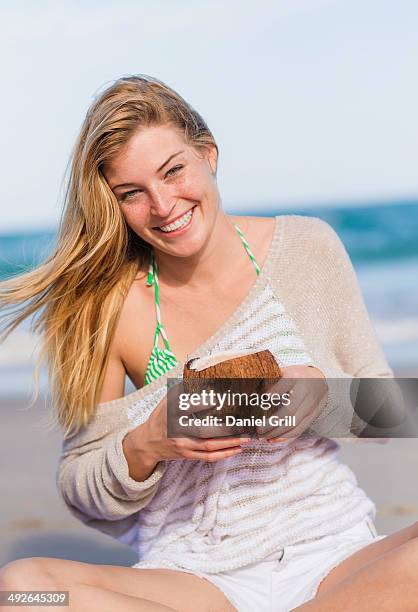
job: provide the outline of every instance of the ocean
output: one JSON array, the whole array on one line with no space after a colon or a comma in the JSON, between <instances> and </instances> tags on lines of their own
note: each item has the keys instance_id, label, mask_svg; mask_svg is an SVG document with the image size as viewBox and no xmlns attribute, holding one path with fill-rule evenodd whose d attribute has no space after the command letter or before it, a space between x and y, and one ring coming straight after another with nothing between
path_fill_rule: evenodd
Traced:
<instances>
[{"instance_id":1,"label":"ocean","mask_svg":"<svg viewBox=\"0 0 418 612\"><path fill-rule=\"evenodd\" d=\"M418 372L418 200L370 203L352 205L317 206L302 208L291 208L275 207L273 203L265 207L255 206L252 211L247 208L241 213L234 208L234 214L253 214L259 216L273 216L279 214L294 214L318 217L329 223L339 235L347 250L355 268L367 308L388 361L393 368ZM54 245L55 233L50 230L17 233L0 234L0 280L30 269L46 257ZM23 325L21 333L17 332L0 349L0 396L23 392L27 394L33 362L27 356L33 347L27 333L28 325ZM44 377L41 382L44 387L46 382Z\"/></svg>"}]
</instances>

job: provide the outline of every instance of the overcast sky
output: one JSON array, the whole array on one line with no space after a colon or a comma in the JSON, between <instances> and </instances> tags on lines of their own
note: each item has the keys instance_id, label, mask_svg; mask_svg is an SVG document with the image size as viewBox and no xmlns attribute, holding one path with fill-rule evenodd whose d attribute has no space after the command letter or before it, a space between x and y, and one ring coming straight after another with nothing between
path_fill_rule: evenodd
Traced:
<instances>
[{"instance_id":1,"label":"overcast sky","mask_svg":"<svg viewBox=\"0 0 418 612\"><path fill-rule=\"evenodd\" d=\"M272 208L291 205L418 196L418 4L416 0L198 0L16 1L2 1L0 11L0 51L2 142L0 153L1 204L0 231L54 226L60 213L62 179L76 135L93 96L100 88L122 74L143 73L158 77L182 94L206 119L220 147L219 184L225 208L250 208L270 202Z\"/></svg>"}]
</instances>

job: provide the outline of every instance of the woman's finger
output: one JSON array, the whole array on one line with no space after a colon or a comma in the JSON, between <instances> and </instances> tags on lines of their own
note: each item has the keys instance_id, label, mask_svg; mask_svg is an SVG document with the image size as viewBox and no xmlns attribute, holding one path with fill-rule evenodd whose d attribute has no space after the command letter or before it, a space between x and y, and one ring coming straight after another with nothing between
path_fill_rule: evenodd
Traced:
<instances>
[{"instance_id":1,"label":"woman's finger","mask_svg":"<svg viewBox=\"0 0 418 612\"><path fill-rule=\"evenodd\" d=\"M193 451L211 452L239 446L244 443L251 441L251 437L245 436L243 437L234 437L214 438L202 440L198 438L176 438L178 447Z\"/></svg>"},{"instance_id":2,"label":"woman's finger","mask_svg":"<svg viewBox=\"0 0 418 612\"><path fill-rule=\"evenodd\" d=\"M294 427L287 425L275 425L270 422L271 417L283 418L287 416L291 417L295 416L300 418L303 416L299 413L301 412L306 395L306 389L301 385L295 384L292 393L292 397L290 405L287 407L280 407L275 411L274 415L270 415L266 420L266 424L264 425L257 426L257 432L264 436L269 435L273 437L278 437L284 435Z\"/></svg>"},{"instance_id":3,"label":"woman's finger","mask_svg":"<svg viewBox=\"0 0 418 612\"><path fill-rule=\"evenodd\" d=\"M217 461L221 459L227 458L241 453L243 449L240 447L235 447L222 450L206 451L199 451L186 449L182 455L186 459L195 460L199 460L211 462Z\"/></svg>"},{"instance_id":4,"label":"woman's finger","mask_svg":"<svg viewBox=\"0 0 418 612\"><path fill-rule=\"evenodd\" d=\"M324 397L327 392L327 385L321 380L317 378L314 383L310 380L309 382L301 379L294 392L294 401L287 413L291 416L295 416L296 426L283 426L280 430L280 435L285 435L292 431L292 437L296 437L302 433L307 427L311 423L317 418Z\"/></svg>"},{"instance_id":5,"label":"woman's finger","mask_svg":"<svg viewBox=\"0 0 418 612\"><path fill-rule=\"evenodd\" d=\"M297 382L298 378L289 378L283 377L278 379L271 383L271 379L264 379L261 385L260 393L278 394L281 396L288 393L290 396Z\"/></svg>"},{"instance_id":6,"label":"woman's finger","mask_svg":"<svg viewBox=\"0 0 418 612\"><path fill-rule=\"evenodd\" d=\"M317 416L318 414L317 406L310 404L310 408L305 415L297 424L291 431L291 434L287 439L297 438L298 437L305 432L306 429L310 426ZM308 396L307 402L312 401Z\"/></svg>"},{"instance_id":7,"label":"woman's finger","mask_svg":"<svg viewBox=\"0 0 418 612\"><path fill-rule=\"evenodd\" d=\"M302 393L306 393L298 405L296 409L293 408L291 416L296 416L296 426L287 426L275 427L262 433L260 437L276 438L286 436L286 434L291 434L285 439L296 437L302 433L307 427L317 416L317 403L316 399L312 398L312 395L306 392L306 388L301 387L300 392Z\"/></svg>"}]
</instances>

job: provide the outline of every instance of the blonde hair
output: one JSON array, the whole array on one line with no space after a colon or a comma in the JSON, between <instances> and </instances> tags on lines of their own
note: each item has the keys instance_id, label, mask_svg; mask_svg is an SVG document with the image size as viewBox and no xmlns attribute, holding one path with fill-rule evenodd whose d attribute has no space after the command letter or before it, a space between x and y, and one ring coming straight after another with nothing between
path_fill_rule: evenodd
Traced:
<instances>
[{"instance_id":1,"label":"blonde hair","mask_svg":"<svg viewBox=\"0 0 418 612\"><path fill-rule=\"evenodd\" d=\"M146 75L134 75L118 79L95 98L87 113L73 151L63 213L58 232L57 243L51 256L36 269L0 283L0 306L6 311L1 315L3 340L25 319L36 314L32 324L33 331L42 333L42 342L38 365L47 362L56 421L65 429L65 435L77 432L93 418L104 376L110 346L126 294L138 271L147 263L149 246L127 226L116 198L102 174L103 165L110 160L140 127L169 124L181 131L186 142L200 150L212 145L218 150L215 140L203 119L179 94L159 80Z\"/></svg>"}]
</instances>

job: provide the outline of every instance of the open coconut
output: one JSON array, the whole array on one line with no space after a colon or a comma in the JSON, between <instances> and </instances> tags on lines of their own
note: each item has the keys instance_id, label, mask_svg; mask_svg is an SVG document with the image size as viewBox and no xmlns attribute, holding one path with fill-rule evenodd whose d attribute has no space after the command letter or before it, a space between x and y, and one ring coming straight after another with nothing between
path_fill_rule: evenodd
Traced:
<instances>
[{"instance_id":1,"label":"open coconut","mask_svg":"<svg viewBox=\"0 0 418 612\"><path fill-rule=\"evenodd\" d=\"M183 374L183 381L184 391L188 393L201 393L203 389L208 392L212 390L216 393L244 393L249 395L262 392L282 376L280 367L271 352L266 350L227 351L205 357L200 357L188 360L184 367ZM260 417L260 412L253 405L241 404L237 401L233 401L232 396L230 400L225 402L221 413L214 408L203 409L199 407L194 411L199 413L199 417L203 417L208 414L233 414L238 417L249 417L253 414ZM277 411L277 406L262 412L268 415Z\"/></svg>"}]
</instances>

